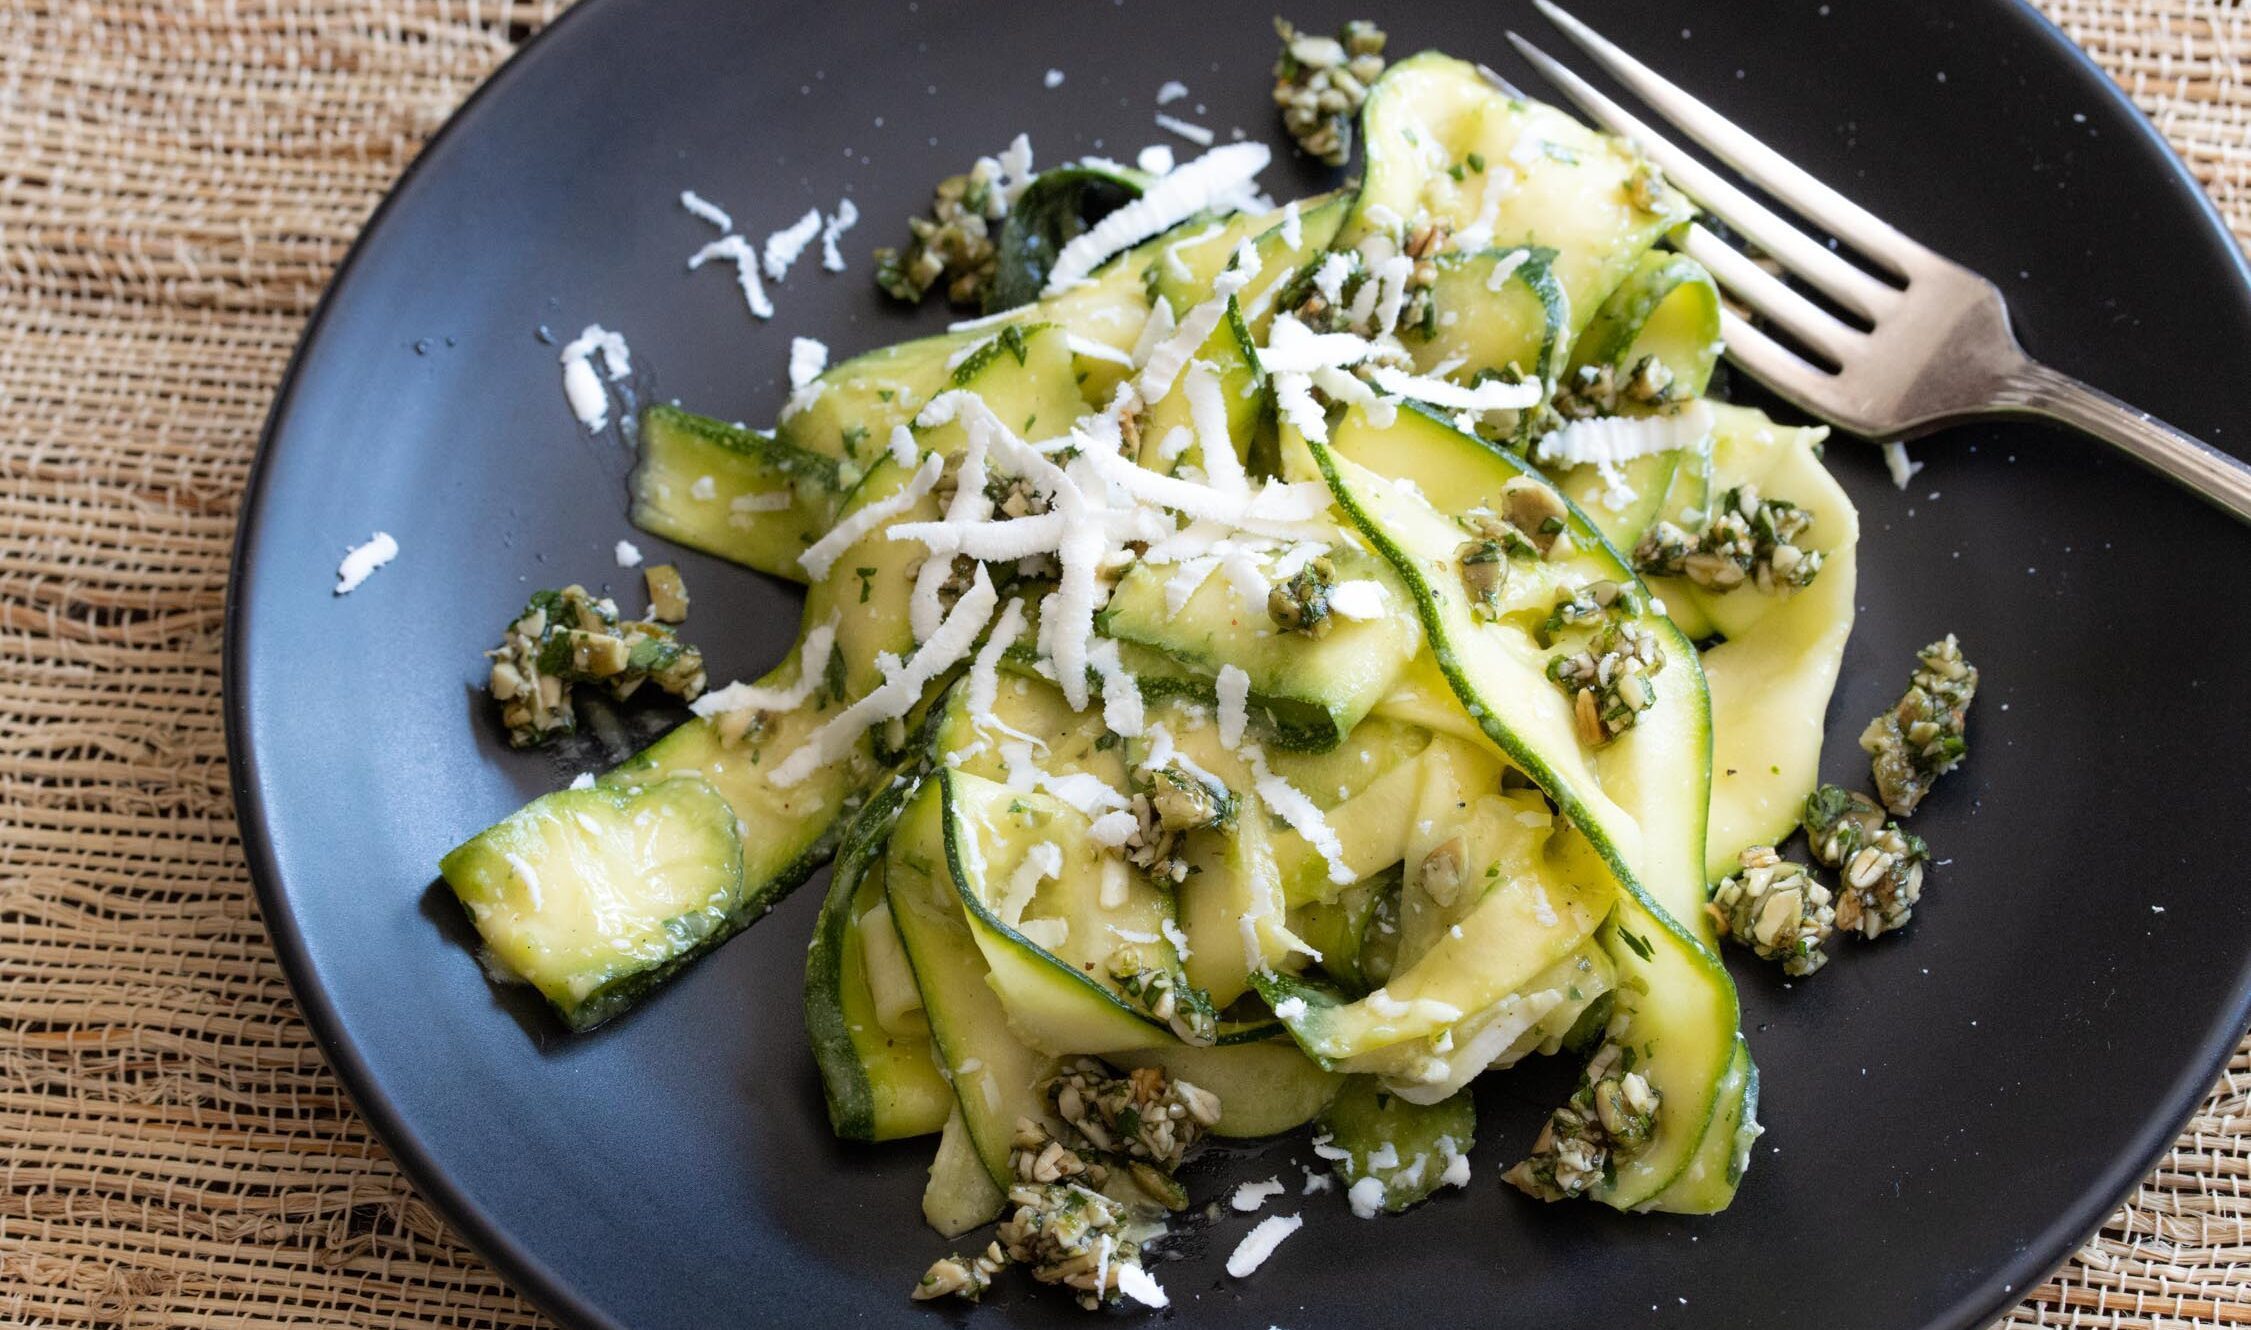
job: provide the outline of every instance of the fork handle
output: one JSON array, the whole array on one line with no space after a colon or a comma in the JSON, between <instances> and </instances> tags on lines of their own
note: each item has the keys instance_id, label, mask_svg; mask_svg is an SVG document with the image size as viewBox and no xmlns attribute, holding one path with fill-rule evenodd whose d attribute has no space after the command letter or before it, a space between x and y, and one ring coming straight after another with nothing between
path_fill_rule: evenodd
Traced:
<instances>
[{"instance_id":1,"label":"fork handle","mask_svg":"<svg viewBox=\"0 0 2251 1330\"><path fill-rule=\"evenodd\" d=\"M2101 391L2049 367L2030 361L2010 376L1998 405L2010 410L2058 421L2103 439L2243 521L2251 522L2251 466Z\"/></svg>"}]
</instances>

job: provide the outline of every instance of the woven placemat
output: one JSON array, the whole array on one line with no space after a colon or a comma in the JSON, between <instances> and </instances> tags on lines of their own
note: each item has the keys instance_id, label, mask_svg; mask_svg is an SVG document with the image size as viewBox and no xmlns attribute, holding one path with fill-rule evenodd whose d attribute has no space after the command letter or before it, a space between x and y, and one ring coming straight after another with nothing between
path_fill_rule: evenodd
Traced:
<instances>
[{"instance_id":1,"label":"woven placemat","mask_svg":"<svg viewBox=\"0 0 2251 1330\"><path fill-rule=\"evenodd\" d=\"M258 917L229 803L218 694L222 597L238 499L272 388L326 278L374 203L448 111L560 5L496 0L0 0L0 1325L530 1327L541 1320L419 1200L353 1115L291 1003ZM2175 1149L2083 1253L2008 1320L2010 1326L2250 1324L2251 1051L2240 1052ZM2193 164L2240 235L2251 236L2251 89L2237 63L2250 49L2242 6L2199 0L2046 0L2052 13L2126 85Z\"/></svg>"}]
</instances>

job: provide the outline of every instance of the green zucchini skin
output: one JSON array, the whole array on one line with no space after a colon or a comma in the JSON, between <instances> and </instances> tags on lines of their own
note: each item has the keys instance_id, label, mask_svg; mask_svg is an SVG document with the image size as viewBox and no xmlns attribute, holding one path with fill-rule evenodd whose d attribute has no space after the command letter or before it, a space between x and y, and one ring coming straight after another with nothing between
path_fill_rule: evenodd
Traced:
<instances>
[{"instance_id":1,"label":"green zucchini skin","mask_svg":"<svg viewBox=\"0 0 2251 1330\"><path fill-rule=\"evenodd\" d=\"M660 404L644 411L639 434L639 457L630 481L632 522L644 531L776 577L804 584L806 578L798 557L833 524L844 495L837 461L793 446L770 435ZM736 501L785 498L784 508L735 511ZM697 498L697 487L708 477L710 498Z\"/></svg>"},{"instance_id":2,"label":"green zucchini skin","mask_svg":"<svg viewBox=\"0 0 2251 1330\"><path fill-rule=\"evenodd\" d=\"M616 785L561 791L544 797L457 847L441 860L440 871L495 954L533 982L569 1029L584 1033L614 1018L688 964L747 927L817 869L828 855L825 831L770 872L748 873L734 829L734 815L720 794L699 778L680 776L643 786ZM634 959L621 960L616 952L571 971L552 969L539 935L560 922L581 878L553 873L558 860L599 860L619 847L588 814L637 811L657 816L673 836L692 836L699 821L713 823L713 845L700 852L701 868L726 880L700 907L676 912L642 892L640 917L624 923L640 930ZM554 907L537 899L529 915L504 910L502 893L521 886L525 874L544 879ZM632 902L636 887L647 881L628 872L606 884L607 895ZM581 854L557 856L546 852L558 839L578 844Z\"/></svg>"},{"instance_id":3,"label":"green zucchini skin","mask_svg":"<svg viewBox=\"0 0 2251 1330\"><path fill-rule=\"evenodd\" d=\"M1610 930L1625 944L1612 951L1623 981L1630 975L1647 986L1652 999L1634 1014L1644 1025L1671 1026L1674 1047L1655 1046L1645 1064L1668 1103L1656 1141L1624 1166L1598 1197L1619 1209L1661 1205L1666 1188L1687 1166L1706 1135L1733 1052L1739 1012L1734 988L1701 921L1704 824L1710 765L1709 707L1693 648L1662 616L1645 616L1645 624L1660 635L1672 665L1660 678L1661 706L1692 707L1702 719L1692 751L1680 753L1668 794L1694 793L1694 826L1678 828L1686 843L1675 848L1663 882L1652 882L1639 872L1588 797L1508 722L1509 699L1487 699L1469 678L1421 556L1402 547L1345 479L1338 455L1330 445L1309 445L1314 460L1353 524L1389 559L1414 596L1430 647L1451 688L1494 745L1538 783L1580 830L1622 889L1620 919ZM1462 465L1482 465L1500 479L1538 474L1495 448L1424 413L1415 412L1434 446L1450 437ZM1602 551L1618 577L1638 586L1638 580L1580 512L1571 509L1570 530L1583 549ZM1693 681L1684 697L1680 680Z\"/></svg>"},{"instance_id":4,"label":"green zucchini skin","mask_svg":"<svg viewBox=\"0 0 2251 1330\"><path fill-rule=\"evenodd\" d=\"M880 862L900 812L915 787L902 776L890 782L857 813L845 829L807 955L803 1005L807 1037L821 1076L831 1127L839 1138L872 1141L920 1133L883 1122L875 1076L853 1030L843 989L846 978L845 948L855 944L852 933L854 903L870 873ZM881 1031L861 1031L863 1037L882 1039Z\"/></svg>"}]
</instances>

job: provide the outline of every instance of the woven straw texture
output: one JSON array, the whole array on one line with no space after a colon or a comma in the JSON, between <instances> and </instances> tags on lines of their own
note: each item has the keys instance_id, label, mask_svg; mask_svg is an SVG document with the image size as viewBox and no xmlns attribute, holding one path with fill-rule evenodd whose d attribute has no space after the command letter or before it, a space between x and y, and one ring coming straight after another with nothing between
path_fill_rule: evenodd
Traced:
<instances>
[{"instance_id":1,"label":"woven straw texture","mask_svg":"<svg viewBox=\"0 0 2251 1330\"><path fill-rule=\"evenodd\" d=\"M259 921L228 799L218 691L222 597L238 500L270 393L324 282L373 204L451 109L559 6L522 0L0 0L0 1324L11 1326L535 1326L541 1318L446 1230L356 1120L293 1007ZM2082 1254L2005 1323L2012 1326L2163 1326L2251 1324L2251 1049L2239 1053L2174 1150ZM2239 235L2251 236L2251 33L2240 4L2195 0L2045 0L2051 11L2139 100L2203 178Z\"/></svg>"}]
</instances>

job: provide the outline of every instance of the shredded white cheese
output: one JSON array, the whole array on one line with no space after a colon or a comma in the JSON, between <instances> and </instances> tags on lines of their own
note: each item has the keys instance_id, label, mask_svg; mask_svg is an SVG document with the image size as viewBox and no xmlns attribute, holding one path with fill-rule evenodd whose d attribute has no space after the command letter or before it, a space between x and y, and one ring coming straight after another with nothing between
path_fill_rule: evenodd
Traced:
<instances>
[{"instance_id":1,"label":"shredded white cheese","mask_svg":"<svg viewBox=\"0 0 2251 1330\"><path fill-rule=\"evenodd\" d=\"M873 529L914 505L934 486L942 470L943 460L934 454L928 457L906 485L889 496L872 502L839 520L822 539L816 542L800 555L799 561L813 582L824 579L837 559Z\"/></svg>"},{"instance_id":2,"label":"shredded white cheese","mask_svg":"<svg viewBox=\"0 0 2251 1330\"><path fill-rule=\"evenodd\" d=\"M623 337L596 324L590 324L562 350L560 357L566 399L574 415L590 433L601 431L608 422L609 404L607 395L591 361L595 353L600 352L608 379L613 382L627 377L631 372L630 351Z\"/></svg>"},{"instance_id":3,"label":"shredded white cheese","mask_svg":"<svg viewBox=\"0 0 2251 1330\"><path fill-rule=\"evenodd\" d=\"M1276 1018L1286 1022L1303 1018L1308 1010L1307 1004L1302 997L1290 996L1273 1005L1273 1011Z\"/></svg>"},{"instance_id":4,"label":"shredded white cheese","mask_svg":"<svg viewBox=\"0 0 2251 1330\"><path fill-rule=\"evenodd\" d=\"M1116 1280L1120 1292L1147 1307L1161 1309L1169 1306L1169 1298L1158 1282L1139 1263L1120 1263L1117 1269Z\"/></svg>"},{"instance_id":5,"label":"shredded white cheese","mask_svg":"<svg viewBox=\"0 0 2251 1330\"><path fill-rule=\"evenodd\" d=\"M615 560L618 566L628 568L639 566L643 561L643 553L632 541L622 539L616 542L614 552Z\"/></svg>"},{"instance_id":6,"label":"shredded white cheese","mask_svg":"<svg viewBox=\"0 0 2251 1330\"><path fill-rule=\"evenodd\" d=\"M925 685L968 655L992 614L998 597L982 564L970 589L964 593L937 632L903 665L883 655L877 659L885 681L827 721L775 768L769 778L775 788L788 789L842 757L870 726L904 716L921 697Z\"/></svg>"},{"instance_id":7,"label":"shredded white cheese","mask_svg":"<svg viewBox=\"0 0 2251 1330\"><path fill-rule=\"evenodd\" d=\"M568 788L574 790L581 790L594 788L597 779L592 771L584 771L574 777Z\"/></svg>"},{"instance_id":8,"label":"shredded white cheese","mask_svg":"<svg viewBox=\"0 0 2251 1330\"><path fill-rule=\"evenodd\" d=\"M1129 353L1105 343L1075 334L1065 334L1066 346L1075 356L1116 364L1129 369L1136 367Z\"/></svg>"},{"instance_id":9,"label":"shredded white cheese","mask_svg":"<svg viewBox=\"0 0 2251 1330\"><path fill-rule=\"evenodd\" d=\"M1361 621L1370 621L1383 617L1386 595L1381 583L1368 579L1353 579L1338 584L1332 589L1329 599L1330 609L1344 618Z\"/></svg>"},{"instance_id":10,"label":"shredded white cheese","mask_svg":"<svg viewBox=\"0 0 2251 1330\"><path fill-rule=\"evenodd\" d=\"M1292 200L1285 207L1279 230L1281 239L1286 248L1294 251L1302 246L1302 223L1299 204L1296 200Z\"/></svg>"},{"instance_id":11,"label":"shredded white cheese","mask_svg":"<svg viewBox=\"0 0 2251 1330\"><path fill-rule=\"evenodd\" d=\"M1270 1216L1260 1221L1241 1241L1227 1260L1226 1268L1229 1275L1236 1278L1247 1277L1263 1264L1283 1241L1302 1226L1302 1216Z\"/></svg>"},{"instance_id":12,"label":"shredded white cheese","mask_svg":"<svg viewBox=\"0 0 2251 1330\"><path fill-rule=\"evenodd\" d=\"M787 228L771 233L765 240L762 257L764 273L768 280L780 281L822 230L822 218L818 208L810 210Z\"/></svg>"},{"instance_id":13,"label":"shredded white cheese","mask_svg":"<svg viewBox=\"0 0 2251 1330\"><path fill-rule=\"evenodd\" d=\"M841 198L835 211L831 213L823 224L820 236L823 270L841 273L847 267L839 243L843 234L857 224L860 218L859 209L850 197Z\"/></svg>"},{"instance_id":14,"label":"shredded white cheese","mask_svg":"<svg viewBox=\"0 0 2251 1330\"><path fill-rule=\"evenodd\" d=\"M333 593L338 596L349 594L365 581L369 575L395 558L400 550L396 540L386 532L377 531L364 543L349 548L338 569L338 581Z\"/></svg>"},{"instance_id":15,"label":"shredded white cheese","mask_svg":"<svg viewBox=\"0 0 2251 1330\"><path fill-rule=\"evenodd\" d=\"M1154 118L1156 124L1167 130L1201 146L1208 147L1215 141L1215 135L1209 128L1163 113L1157 113Z\"/></svg>"},{"instance_id":16,"label":"shredded white cheese","mask_svg":"<svg viewBox=\"0 0 2251 1330\"><path fill-rule=\"evenodd\" d=\"M797 678L784 688L764 687L737 681L704 694L689 705L692 712L701 718L744 710L783 712L795 710L820 686L833 651L840 615L833 612L827 620L809 631L800 647Z\"/></svg>"},{"instance_id":17,"label":"shredded white cheese","mask_svg":"<svg viewBox=\"0 0 2251 1330\"><path fill-rule=\"evenodd\" d=\"M680 196L681 206L690 213L713 226L724 234L733 231L733 221L727 212L699 195L694 190L683 190Z\"/></svg>"},{"instance_id":18,"label":"shredded white cheese","mask_svg":"<svg viewBox=\"0 0 2251 1330\"><path fill-rule=\"evenodd\" d=\"M750 312L759 319L772 319L775 310L765 292L759 273L756 253L742 236L731 234L705 246L689 259L688 266L692 271L715 259L727 260L736 266L738 283Z\"/></svg>"},{"instance_id":19,"label":"shredded white cheese","mask_svg":"<svg viewBox=\"0 0 2251 1330\"><path fill-rule=\"evenodd\" d=\"M1164 175L1175 168L1176 162L1173 150L1166 144L1152 144L1141 149L1136 158L1136 165L1142 170L1152 175Z\"/></svg>"},{"instance_id":20,"label":"shredded white cheese","mask_svg":"<svg viewBox=\"0 0 2251 1330\"><path fill-rule=\"evenodd\" d=\"M1385 1187L1379 1178L1364 1177L1353 1183L1347 1191L1347 1197L1352 1213L1358 1218L1371 1219L1381 1212L1386 1198Z\"/></svg>"},{"instance_id":21,"label":"shredded white cheese","mask_svg":"<svg viewBox=\"0 0 2251 1330\"><path fill-rule=\"evenodd\" d=\"M1233 750L1241 744L1247 721L1247 701L1251 685L1248 676L1240 667L1230 663L1221 666L1215 681L1219 735L1222 746Z\"/></svg>"},{"instance_id":22,"label":"shredded white cheese","mask_svg":"<svg viewBox=\"0 0 2251 1330\"><path fill-rule=\"evenodd\" d=\"M1183 99L1189 95L1189 90L1184 83L1174 80L1169 80L1160 85L1155 97L1156 103L1161 106Z\"/></svg>"},{"instance_id":23,"label":"shredded white cheese","mask_svg":"<svg viewBox=\"0 0 2251 1330\"><path fill-rule=\"evenodd\" d=\"M1530 257L1529 249L1518 249L1497 260L1488 275L1486 286L1487 291L1497 293Z\"/></svg>"},{"instance_id":24,"label":"shredded white cheese","mask_svg":"<svg viewBox=\"0 0 2251 1330\"><path fill-rule=\"evenodd\" d=\"M1049 68L1043 77L1043 86L1051 90L1059 87L1065 82L1065 75L1062 70L1055 68Z\"/></svg>"},{"instance_id":25,"label":"shredded white cheese","mask_svg":"<svg viewBox=\"0 0 2251 1330\"><path fill-rule=\"evenodd\" d=\"M1253 746L1247 754L1258 795L1271 811L1280 816L1322 856L1327 865L1329 881L1337 885L1351 885L1359 876L1344 862L1341 842L1327 822L1325 815L1309 797L1269 770L1262 751Z\"/></svg>"},{"instance_id":26,"label":"shredded white cheese","mask_svg":"<svg viewBox=\"0 0 2251 1330\"><path fill-rule=\"evenodd\" d=\"M1262 1182L1246 1182L1239 1184L1232 1194L1230 1202L1232 1208L1243 1213L1254 1213L1262 1207L1266 1200L1284 1193L1285 1189L1278 1177L1272 1177Z\"/></svg>"},{"instance_id":27,"label":"shredded white cheese","mask_svg":"<svg viewBox=\"0 0 2251 1330\"><path fill-rule=\"evenodd\" d=\"M1612 466L1654 453L1695 446L1713 430L1713 414L1708 404L1699 400L1676 412L1646 417L1601 417L1572 421L1541 438L1534 446L1533 459L1543 464L1561 463L1570 466L1607 463Z\"/></svg>"},{"instance_id":28,"label":"shredded white cheese","mask_svg":"<svg viewBox=\"0 0 2251 1330\"><path fill-rule=\"evenodd\" d=\"M823 342L806 337L792 337L788 366L788 377L793 389L803 389L818 379L828 366L829 350Z\"/></svg>"},{"instance_id":29,"label":"shredded white cheese","mask_svg":"<svg viewBox=\"0 0 2251 1330\"><path fill-rule=\"evenodd\" d=\"M1543 394L1543 387L1535 380L1512 384L1494 378L1468 388L1436 378L1409 374L1389 366L1377 366L1369 375L1376 386L1390 393L1444 408L1477 412L1497 410L1518 410L1537 405Z\"/></svg>"},{"instance_id":30,"label":"shredded white cheese","mask_svg":"<svg viewBox=\"0 0 2251 1330\"><path fill-rule=\"evenodd\" d=\"M1899 490L1904 491L1915 474L1922 469L1924 464L1910 459L1904 443L1895 441L1886 443L1882 446L1883 456L1893 482Z\"/></svg>"},{"instance_id":31,"label":"shredded white cheese","mask_svg":"<svg viewBox=\"0 0 2251 1330\"><path fill-rule=\"evenodd\" d=\"M1242 201L1248 186L1270 161L1270 151L1263 143L1245 142L1218 147L1157 180L1141 198L1115 210L1065 245L1051 268L1044 294L1056 294L1084 280L1103 259L1160 233L1195 214L1225 203Z\"/></svg>"}]
</instances>

